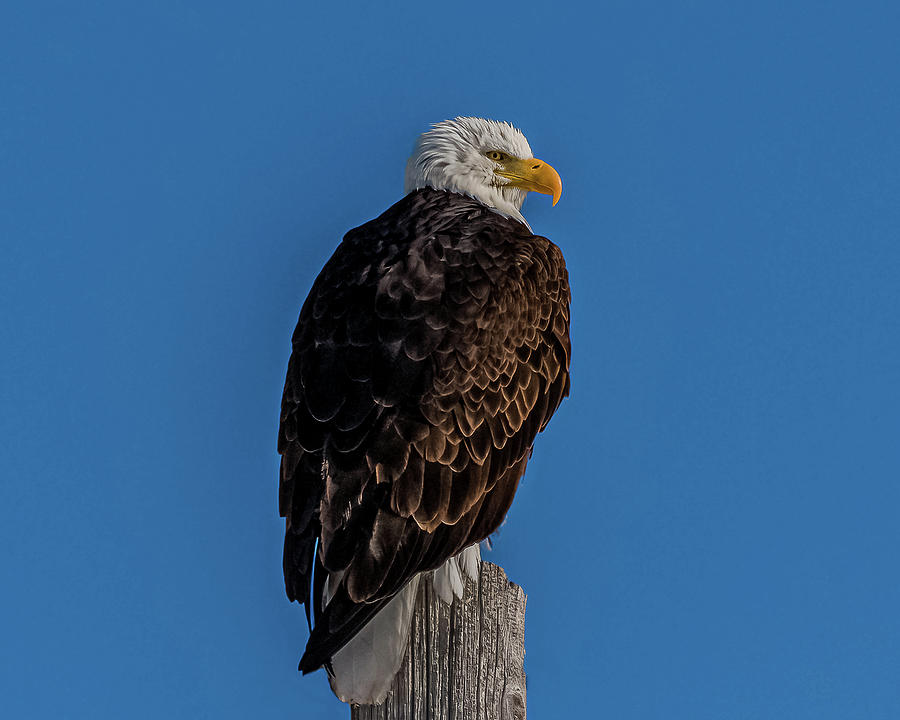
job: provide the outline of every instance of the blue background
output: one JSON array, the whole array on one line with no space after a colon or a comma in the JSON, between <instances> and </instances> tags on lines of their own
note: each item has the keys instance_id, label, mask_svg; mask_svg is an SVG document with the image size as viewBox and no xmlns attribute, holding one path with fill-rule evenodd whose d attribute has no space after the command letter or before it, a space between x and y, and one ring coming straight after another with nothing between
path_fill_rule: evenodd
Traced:
<instances>
[{"instance_id":1,"label":"blue background","mask_svg":"<svg viewBox=\"0 0 900 720\"><path fill-rule=\"evenodd\" d=\"M513 121L525 131L536 154L560 170L566 189L556 209L541 195L526 201L526 217L566 252L573 289L573 392L542 437L491 558L528 591L527 666L531 718L897 718L900 714L900 167L900 7L896 2L598 3L386 3L333 7L286 2L19 2L0 10L0 405L2 582L0 694L4 717L345 718L322 673L302 679L295 669L306 635L302 609L284 598L280 562L282 526L276 512L276 425L290 335L311 281L346 230L373 217L401 196L404 165L416 135L434 121L466 113Z\"/></svg>"}]
</instances>

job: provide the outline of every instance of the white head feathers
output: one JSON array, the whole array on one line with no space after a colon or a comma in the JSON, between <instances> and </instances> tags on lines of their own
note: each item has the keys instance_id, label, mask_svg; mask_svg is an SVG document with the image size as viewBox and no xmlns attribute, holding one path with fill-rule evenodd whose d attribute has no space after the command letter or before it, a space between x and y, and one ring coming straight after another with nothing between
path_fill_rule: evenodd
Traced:
<instances>
[{"instance_id":1,"label":"white head feathers","mask_svg":"<svg viewBox=\"0 0 900 720\"><path fill-rule=\"evenodd\" d=\"M520 211L527 191L509 185L509 181L494 173L495 165L484 153L497 150L519 159L529 159L533 157L531 149L523 133L509 123L471 117L459 117L434 124L432 129L421 135L407 164L405 176L405 193L424 187L451 191L471 196L503 215L514 218L528 226Z\"/></svg>"}]
</instances>

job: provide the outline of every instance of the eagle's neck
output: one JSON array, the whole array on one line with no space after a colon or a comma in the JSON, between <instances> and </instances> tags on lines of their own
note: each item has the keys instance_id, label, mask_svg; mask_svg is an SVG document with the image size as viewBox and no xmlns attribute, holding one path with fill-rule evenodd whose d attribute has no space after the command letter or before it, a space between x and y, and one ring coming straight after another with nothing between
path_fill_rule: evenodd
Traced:
<instances>
[{"instance_id":1,"label":"eagle's neck","mask_svg":"<svg viewBox=\"0 0 900 720\"><path fill-rule=\"evenodd\" d=\"M441 191L449 191L472 197L493 211L522 223L531 230L521 211L527 192L519 188L495 184L493 169L487 161L471 153L458 157L445 149L440 152L429 152L420 148L410 159L407 165L405 177L405 193L426 187Z\"/></svg>"},{"instance_id":2,"label":"eagle's neck","mask_svg":"<svg viewBox=\"0 0 900 720\"><path fill-rule=\"evenodd\" d=\"M433 189L452 192L470 197L474 199L492 211L504 217L510 218L521 223L531 232L532 230L529 224L524 217L520 209L521 202L517 204L513 201L508 200L503 194L499 192L494 195L483 193L479 194L468 189L451 187L438 187L427 185L425 186Z\"/></svg>"}]
</instances>

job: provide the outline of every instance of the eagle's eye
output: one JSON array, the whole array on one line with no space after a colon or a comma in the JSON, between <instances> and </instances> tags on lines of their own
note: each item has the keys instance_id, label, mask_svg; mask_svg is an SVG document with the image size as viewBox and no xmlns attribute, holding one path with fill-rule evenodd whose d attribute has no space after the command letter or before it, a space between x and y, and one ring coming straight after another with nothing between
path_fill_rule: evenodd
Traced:
<instances>
[{"instance_id":1,"label":"eagle's eye","mask_svg":"<svg viewBox=\"0 0 900 720\"><path fill-rule=\"evenodd\" d=\"M492 150L485 153L488 158L494 161L500 162L508 160L510 156L505 153L496 150Z\"/></svg>"}]
</instances>

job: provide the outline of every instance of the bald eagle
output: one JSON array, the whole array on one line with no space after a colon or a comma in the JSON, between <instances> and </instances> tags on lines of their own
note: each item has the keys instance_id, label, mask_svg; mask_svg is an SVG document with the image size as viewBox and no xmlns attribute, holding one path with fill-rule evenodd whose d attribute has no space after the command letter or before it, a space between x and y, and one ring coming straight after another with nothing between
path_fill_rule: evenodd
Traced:
<instances>
[{"instance_id":1,"label":"bald eagle","mask_svg":"<svg viewBox=\"0 0 900 720\"><path fill-rule=\"evenodd\" d=\"M445 602L461 596L466 575L477 578L479 543L502 525L537 438L569 390L569 285L562 252L547 239L532 233L520 210L528 190L551 195L555 206L561 194L561 178L549 164L534 158L525 136L509 123L462 117L436 124L419 138L406 168L405 196L376 219L348 232L319 275L303 305L293 337L281 408L278 450L281 455L279 506L286 523L283 566L287 597L304 604L311 634L298 668L306 674L325 665L335 694L346 703L382 702L403 659L418 582L431 581Z\"/></svg>"}]
</instances>

